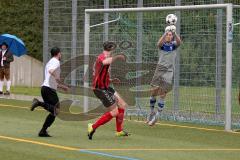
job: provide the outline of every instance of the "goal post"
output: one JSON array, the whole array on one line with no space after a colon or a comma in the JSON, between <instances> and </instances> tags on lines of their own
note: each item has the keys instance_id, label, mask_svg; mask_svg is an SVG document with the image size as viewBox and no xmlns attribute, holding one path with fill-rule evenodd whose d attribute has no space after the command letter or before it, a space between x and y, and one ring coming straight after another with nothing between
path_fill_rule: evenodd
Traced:
<instances>
[{"instance_id":1,"label":"goal post","mask_svg":"<svg viewBox=\"0 0 240 160\"><path fill-rule=\"evenodd\" d=\"M239 6L231 4L212 4L208 5L198 5L180 6L158 7L151 7L129 8L116 8L94 9L85 9L85 14L84 37L84 55L89 55L90 53L90 41L91 43L90 34L91 30L94 30L94 28L90 30L91 14L102 14L106 13L111 14L118 13L116 14L125 13L137 13L141 12L143 13L147 12L180 11L198 10L207 9L221 9L225 10L226 20L226 26L223 28L226 28L226 34L225 36L226 40L225 44L226 48L225 50L226 54L226 68L225 77L226 75L225 82L225 119L225 130L227 131L231 131L232 119L231 115L232 111L232 54L233 32L233 8L240 8ZM85 96L84 100L84 104L85 110L86 112L88 105L88 100L86 96ZM86 74L88 66L88 65L84 65L84 70ZM84 86L88 88L89 84L86 80L86 82L84 82ZM84 64L87 64L88 59L86 59ZM99 47L99 44L96 44L95 47ZM150 82L152 77L149 77L149 82ZM131 25L129 21L129 25ZM86 76L89 77L89 75ZM145 42L148 43L150 42ZM191 113L191 108L190 111Z\"/></svg>"},{"instance_id":2,"label":"goal post","mask_svg":"<svg viewBox=\"0 0 240 160\"><path fill-rule=\"evenodd\" d=\"M225 109L226 107L225 125L225 130L227 131L231 131L231 120L232 102L232 92L231 94L232 86L232 50L233 32L233 27L232 18L233 6L232 4L228 4L226 7L226 25L227 23L226 30L227 28L226 33L226 104Z\"/></svg>"}]
</instances>

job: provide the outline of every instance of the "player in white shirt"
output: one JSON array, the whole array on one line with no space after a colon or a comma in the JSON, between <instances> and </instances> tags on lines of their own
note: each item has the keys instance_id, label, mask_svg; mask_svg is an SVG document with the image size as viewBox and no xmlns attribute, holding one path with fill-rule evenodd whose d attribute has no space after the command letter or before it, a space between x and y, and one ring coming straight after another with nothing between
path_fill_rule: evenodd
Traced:
<instances>
[{"instance_id":1,"label":"player in white shirt","mask_svg":"<svg viewBox=\"0 0 240 160\"><path fill-rule=\"evenodd\" d=\"M60 78L60 65L61 53L59 47L55 47L51 49L51 55L52 57L48 62L45 67L45 78L41 88L41 94L44 102L39 101L38 99L34 98L32 103L31 110L32 112L36 107L40 106L44 108L46 110L50 112L45 121L42 128L39 133L39 137L52 137L48 134L47 130L52 124L54 121L58 113L60 108L59 103L59 99L56 91L58 87L66 91L69 89L65 84L61 83Z\"/></svg>"}]
</instances>

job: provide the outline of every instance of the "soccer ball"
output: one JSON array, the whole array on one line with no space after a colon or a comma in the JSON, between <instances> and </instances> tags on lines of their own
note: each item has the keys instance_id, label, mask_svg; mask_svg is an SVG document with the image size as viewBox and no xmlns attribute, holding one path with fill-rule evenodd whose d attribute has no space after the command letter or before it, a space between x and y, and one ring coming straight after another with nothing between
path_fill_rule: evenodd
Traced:
<instances>
[{"instance_id":1,"label":"soccer ball","mask_svg":"<svg viewBox=\"0 0 240 160\"><path fill-rule=\"evenodd\" d=\"M177 22L177 16L173 14L170 14L166 16L166 23L169 25L175 25Z\"/></svg>"}]
</instances>

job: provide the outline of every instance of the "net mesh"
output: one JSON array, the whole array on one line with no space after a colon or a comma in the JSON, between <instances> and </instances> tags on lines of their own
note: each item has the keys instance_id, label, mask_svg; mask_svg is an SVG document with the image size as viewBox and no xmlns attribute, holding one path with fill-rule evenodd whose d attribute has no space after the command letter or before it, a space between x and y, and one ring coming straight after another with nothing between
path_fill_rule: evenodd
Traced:
<instances>
[{"instance_id":1,"label":"net mesh","mask_svg":"<svg viewBox=\"0 0 240 160\"><path fill-rule=\"evenodd\" d=\"M127 65L123 63L114 64L112 74L120 77L123 82L116 90L122 93L125 97L127 102L133 107L127 111L130 114L141 115L147 113L149 102L148 98L150 94L148 92L142 95L134 90L148 88L158 59L158 51L156 47L156 43L160 35L163 33L165 25L165 16L169 13L176 13L178 17L180 34L184 42L179 49L179 65L177 62L176 67L180 72L175 75L174 82L175 85L172 91L168 95L166 101L166 106L163 113L162 118L171 119L177 119L189 120L193 122L224 123L225 101L225 33L225 11L219 14L217 10L202 10L180 12L180 17L177 12L155 12L143 13L142 38L138 33L137 13L127 13L121 14L121 19L114 23L109 24L109 40L115 41L118 45L117 53L124 52L128 57ZM84 9L89 8L104 8L104 1L100 0L89 1L87 0L77 0L77 44L76 48L72 48L72 21L72 9L73 11L72 1L64 0L49 0L48 8L49 12L44 19L48 18L48 23L47 30L43 30L49 35L47 41L49 49L54 46L58 46L61 48L63 57L62 76L66 83L70 84L74 81L76 86L83 86L84 78L83 56L84 36ZM233 73L232 106L233 124L239 123L239 106L237 102L237 94L239 85L240 69L239 63L240 59L239 55L240 43L239 38L240 30L240 26L234 26L233 53L233 60L232 75ZM90 53L92 57L89 63L92 64L96 55L102 51L102 44L104 40L104 26L91 28ZM186 0L181 0L179 5L194 5L220 3L232 3L240 5L238 1L226 0L196 0L192 1ZM177 5L175 0L166 0L159 2L159 0L143 0L143 7L172 6ZM109 8L114 8L137 7L138 0L124 1L119 1L111 0L109 3ZM103 22L103 14L91 14L91 25ZM240 9L234 9L233 14L234 22L240 22ZM89 106L95 106L101 103L94 96L89 101ZM109 20L116 19L120 13L109 14ZM69 98L82 101L82 97L78 95L74 96L70 94ZM75 76L70 75L72 68L76 68ZM48 53L44 53L45 61L50 58ZM78 49L76 55L71 54L74 49ZM216 50L220 50L218 54L222 52L221 56L216 56ZM142 39L141 45L137 42L137 38ZM141 47L142 51L141 57L138 56ZM135 79L141 75L143 75L139 81ZM216 19L221 15L222 22ZM83 95L83 90L79 89L80 95ZM136 64L137 61L142 61L141 65ZM135 86L141 82L141 88ZM141 67L143 71L135 72ZM131 42L129 48L127 40ZM119 47L123 41L122 47Z\"/></svg>"},{"instance_id":2,"label":"net mesh","mask_svg":"<svg viewBox=\"0 0 240 160\"><path fill-rule=\"evenodd\" d=\"M181 11L178 18L180 23L178 25L183 42L178 51L180 62L174 66L179 70L178 76L175 76L173 81L178 82L173 86L174 90L167 95L166 102L166 106L161 116L164 119L171 119L187 121L192 121L219 124L223 124L225 115L225 50L226 20L225 11L221 9L221 15L219 15L217 9L202 9L204 10L186 11ZM130 106L134 106L129 111L129 113L137 115L141 114L145 116L149 109L150 84L159 58L159 53L156 44L159 38L164 32L166 26L165 19L166 15L176 12L162 12L143 12L140 20L138 13L128 12L130 13L121 13L119 21L108 24L108 40L116 42L118 47L115 53L124 53L127 57L127 62L117 62L112 65L111 72L112 78L118 78L122 81L120 85L114 85L115 89L120 93ZM96 56L102 52L102 45L105 35L104 26L92 27L90 31L90 54ZM96 14L91 14L91 24L102 23L104 14L98 13ZM238 122L239 116L239 106L234 101L233 106L233 121ZM115 13L109 15L109 20L118 18L119 13ZM237 95L237 87L233 84L233 95ZM238 56L238 60L240 58L234 48L233 56ZM139 47L139 42L142 46L140 52L137 47ZM233 66L233 74L236 70L237 66ZM138 25L141 19L143 25ZM142 37L138 41L138 35ZM235 40L239 38L234 36Z\"/></svg>"}]
</instances>

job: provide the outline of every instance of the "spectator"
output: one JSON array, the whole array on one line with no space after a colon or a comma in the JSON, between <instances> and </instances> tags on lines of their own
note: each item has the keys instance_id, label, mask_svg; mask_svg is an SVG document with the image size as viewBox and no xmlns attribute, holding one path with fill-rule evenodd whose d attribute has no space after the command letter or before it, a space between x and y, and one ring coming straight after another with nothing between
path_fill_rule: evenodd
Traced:
<instances>
[{"instance_id":1,"label":"spectator","mask_svg":"<svg viewBox=\"0 0 240 160\"><path fill-rule=\"evenodd\" d=\"M0 94L4 94L3 93L4 77L5 78L7 82L6 89L6 93L5 91L4 95L10 95L10 88L11 84L10 77L10 63L14 61L13 55L8 49L8 44L5 42L4 41L1 45L0 58Z\"/></svg>"}]
</instances>

